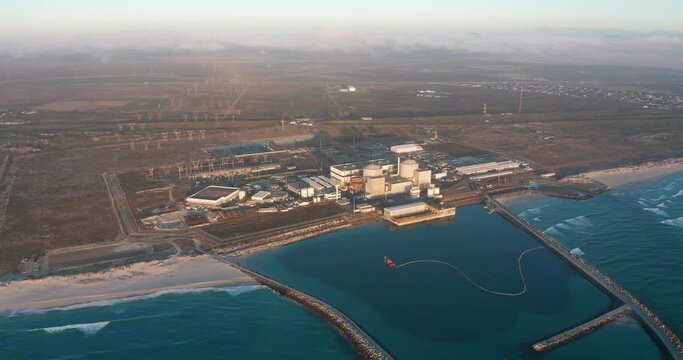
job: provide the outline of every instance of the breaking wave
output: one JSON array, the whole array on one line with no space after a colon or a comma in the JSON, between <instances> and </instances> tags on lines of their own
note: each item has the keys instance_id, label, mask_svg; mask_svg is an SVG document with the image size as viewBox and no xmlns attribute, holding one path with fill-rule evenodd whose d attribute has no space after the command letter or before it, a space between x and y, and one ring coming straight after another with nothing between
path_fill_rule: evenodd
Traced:
<instances>
[{"instance_id":1,"label":"breaking wave","mask_svg":"<svg viewBox=\"0 0 683 360\"><path fill-rule=\"evenodd\" d=\"M565 230L575 230L579 228L591 227L594 224L585 216L581 215L573 218L567 219L563 221L552 226L551 228L555 228Z\"/></svg>"},{"instance_id":2,"label":"breaking wave","mask_svg":"<svg viewBox=\"0 0 683 360\"><path fill-rule=\"evenodd\" d=\"M669 206L667 204L668 200L666 201L661 203L656 206L659 208L668 208Z\"/></svg>"},{"instance_id":3,"label":"breaking wave","mask_svg":"<svg viewBox=\"0 0 683 360\"><path fill-rule=\"evenodd\" d=\"M555 226L552 226L548 228L544 230L543 229L543 233L545 233L552 236L556 236L560 234L560 233Z\"/></svg>"},{"instance_id":4,"label":"breaking wave","mask_svg":"<svg viewBox=\"0 0 683 360\"><path fill-rule=\"evenodd\" d=\"M659 216L665 217L669 217L669 215L664 211L659 208L643 208L643 210L651 212Z\"/></svg>"},{"instance_id":5,"label":"breaking wave","mask_svg":"<svg viewBox=\"0 0 683 360\"><path fill-rule=\"evenodd\" d=\"M675 195L674 193L673 197L678 197L683 196L683 189L681 190L679 190Z\"/></svg>"},{"instance_id":6,"label":"breaking wave","mask_svg":"<svg viewBox=\"0 0 683 360\"><path fill-rule=\"evenodd\" d=\"M567 223L575 226L579 226L583 227L587 226L591 226L593 225L591 221L586 217L584 216L578 216L564 221Z\"/></svg>"},{"instance_id":7,"label":"breaking wave","mask_svg":"<svg viewBox=\"0 0 683 360\"><path fill-rule=\"evenodd\" d=\"M36 309L24 310L12 313L13 316L19 313L42 313L50 311L67 311L92 307L102 307L111 306L119 304L152 299L162 296L172 294L194 294L212 292L223 292L235 296L264 288L264 285L254 284L248 285L240 285L228 287L189 288L172 289L159 291L149 294L116 299L104 300L77 304L61 307L42 309Z\"/></svg>"},{"instance_id":8,"label":"breaking wave","mask_svg":"<svg viewBox=\"0 0 683 360\"><path fill-rule=\"evenodd\" d=\"M95 334L108 325L110 322L106 321L104 322L100 322L80 324L75 324L55 327L51 327L43 328L42 330L49 334L60 333L69 330L76 330L80 331L86 335L86 336L90 336Z\"/></svg>"},{"instance_id":9,"label":"breaking wave","mask_svg":"<svg viewBox=\"0 0 683 360\"><path fill-rule=\"evenodd\" d=\"M681 228L683 228L683 217L678 217L680 218L665 220L661 221L662 225L663 224L669 225Z\"/></svg>"},{"instance_id":10,"label":"breaking wave","mask_svg":"<svg viewBox=\"0 0 683 360\"><path fill-rule=\"evenodd\" d=\"M665 197L667 196L661 195L658 198L654 199L650 199L651 201L658 202L667 198Z\"/></svg>"},{"instance_id":11,"label":"breaking wave","mask_svg":"<svg viewBox=\"0 0 683 360\"><path fill-rule=\"evenodd\" d=\"M541 208L539 207L535 208L533 208L525 210L521 213L519 214L522 218L526 219L529 217L540 214L541 212Z\"/></svg>"},{"instance_id":12,"label":"breaking wave","mask_svg":"<svg viewBox=\"0 0 683 360\"><path fill-rule=\"evenodd\" d=\"M585 255L585 252L579 247L578 247L571 250L570 249L570 253L577 256L581 256Z\"/></svg>"}]
</instances>

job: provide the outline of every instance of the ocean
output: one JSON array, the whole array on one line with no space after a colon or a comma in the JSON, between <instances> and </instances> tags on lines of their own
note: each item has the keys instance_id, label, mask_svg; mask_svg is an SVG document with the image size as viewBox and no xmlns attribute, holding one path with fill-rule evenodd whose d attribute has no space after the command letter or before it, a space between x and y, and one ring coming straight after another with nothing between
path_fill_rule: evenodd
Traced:
<instances>
[{"instance_id":1,"label":"ocean","mask_svg":"<svg viewBox=\"0 0 683 360\"><path fill-rule=\"evenodd\" d=\"M317 238L241 257L239 263L323 299L346 313L398 359L558 359L595 358L604 359L664 359L660 348L635 320L621 319L580 339L540 355L530 349L531 344L617 307L613 301L547 249L534 249L540 245L525 232L480 206L459 207L455 221L436 225L422 225L399 230L377 223L328 234ZM37 311L0 317L0 359L152 359L187 358L210 359L355 359L351 349L334 329L302 307L260 286L241 286L232 288L178 291L48 311ZM509 204L516 212L615 279L660 315L679 334L683 328L683 190L683 173L622 188L584 202L536 197L518 198ZM413 263L394 270L384 265L384 255L401 265L416 260L443 261Z\"/></svg>"},{"instance_id":2,"label":"ocean","mask_svg":"<svg viewBox=\"0 0 683 360\"><path fill-rule=\"evenodd\" d=\"M658 314L679 336L683 334L683 256L683 173L679 173L619 188L590 200L581 202L535 197L513 201L510 206L528 221L557 240L564 246L583 257L622 285Z\"/></svg>"},{"instance_id":3,"label":"ocean","mask_svg":"<svg viewBox=\"0 0 683 360\"><path fill-rule=\"evenodd\" d=\"M42 359L278 359L355 359L355 355L338 333L307 310L259 285L244 285L227 288L199 289L170 291L127 299L98 302L48 311L34 311L0 318L0 360Z\"/></svg>"}]
</instances>

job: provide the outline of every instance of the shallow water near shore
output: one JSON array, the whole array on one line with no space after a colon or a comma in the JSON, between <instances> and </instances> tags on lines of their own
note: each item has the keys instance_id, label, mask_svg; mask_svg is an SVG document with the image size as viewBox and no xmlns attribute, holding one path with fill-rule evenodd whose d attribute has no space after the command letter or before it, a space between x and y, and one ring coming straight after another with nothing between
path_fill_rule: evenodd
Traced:
<instances>
[{"instance_id":1,"label":"shallow water near shore","mask_svg":"<svg viewBox=\"0 0 683 360\"><path fill-rule=\"evenodd\" d=\"M325 235L315 239L242 257L239 262L248 267L322 299L346 313L397 358L464 359L499 359L503 358L554 359L592 358L613 359L652 359L663 358L659 348L636 321L619 321L559 349L541 354L531 351L531 344L588 320L616 307L612 300L546 248L529 252L522 260L522 268L529 290L520 296L504 296L494 295L479 288L473 282L488 290L513 294L524 288L517 267L520 253L540 245L532 237L496 214L490 215L481 205L459 208L455 221L439 225L424 225L398 230L391 229L384 224L374 224ZM386 255L398 264L415 260L432 259L446 262L459 268L473 283L453 269L440 263L420 263L397 269L388 268L381 259Z\"/></svg>"},{"instance_id":2,"label":"shallow water near shore","mask_svg":"<svg viewBox=\"0 0 683 360\"><path fill-rule=\"evenodd\" d=\"M188 290L130 299L123 299L86 304L76 308L31 312L0 317L0 359L16 360L31 359L200 359L355 359L355 356L344 340L336 331L307 310L261 286L255 284L225 288Z\"/></svg>"}]
</instances>

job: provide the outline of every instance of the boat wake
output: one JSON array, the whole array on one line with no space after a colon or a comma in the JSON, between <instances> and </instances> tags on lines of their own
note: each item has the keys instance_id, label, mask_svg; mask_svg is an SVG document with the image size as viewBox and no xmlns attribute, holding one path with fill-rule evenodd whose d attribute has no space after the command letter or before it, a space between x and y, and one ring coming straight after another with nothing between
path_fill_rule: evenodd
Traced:
<instances>
[{"instance_id":1,"label":"boat wake","mask_svg":"<svg viewBox=\"0 0 683 360\"><path fill-rule=\"evenodd\" d=\"M75 330L80 331L87 336L91 336L94 335L109 324L111 322L105 321L106 322L101 322L78 324L74 324L62 326L55 327L51 327L43 328L42 330L50 334L54 334L59 333L70 330Z\"/></svg>"}]
</instances>

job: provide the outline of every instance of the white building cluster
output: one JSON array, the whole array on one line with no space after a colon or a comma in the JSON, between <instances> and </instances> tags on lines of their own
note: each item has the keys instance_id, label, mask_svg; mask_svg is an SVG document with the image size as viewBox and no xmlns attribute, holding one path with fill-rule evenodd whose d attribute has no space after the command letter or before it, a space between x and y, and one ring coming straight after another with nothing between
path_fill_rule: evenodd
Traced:
<instances>
[{"instance_id":1,"label":"white building cluster","mask_svg":"<svg viewBox=\"0 0 683 360\"><path fill-rule=\"evenodd\" d=\"M420 168L419 163L412 159L401 160L400 157L397 162L397 170L395 173L376 164L370 164L365 166L363 170L363 177L365 188L365 195L368 199L401 194L409 194L414 198L419 197L422 190L429 189L433 187L431 183L432 174L430 169ZM428 193L434 195L434 190Z\"/></svg>"}]
</instances>

